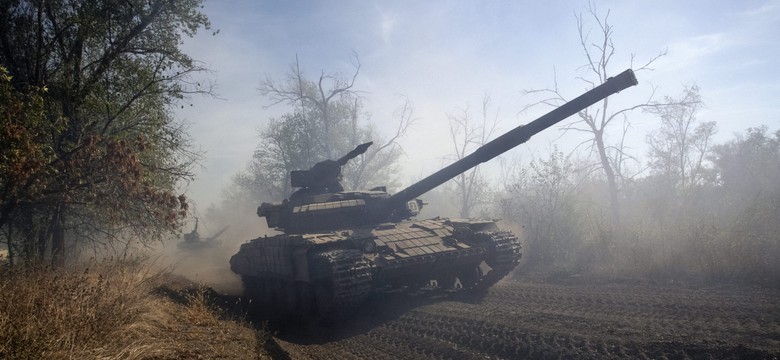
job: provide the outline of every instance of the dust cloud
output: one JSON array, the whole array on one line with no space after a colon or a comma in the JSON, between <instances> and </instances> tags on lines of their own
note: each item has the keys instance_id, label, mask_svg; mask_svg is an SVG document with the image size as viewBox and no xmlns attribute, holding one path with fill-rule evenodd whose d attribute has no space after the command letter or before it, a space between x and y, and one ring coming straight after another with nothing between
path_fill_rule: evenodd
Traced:
<instances>
[{"instance_id":1,"label":"dust cloud","mask_svg":"<svg viewBox=\"0 0 780 360\"><path fill-rule=\"evenodd\" d=\"M229 260L231 256L238 252L241 244L258 237L277 233L267 228L264 219L259 218L251 212L245 214L234 214L229 221L220 221L216 219L202 218L198 229L201 239L211 237L222 228L228 226L226 230L212 241L203 241L203 247L190 247L184 246L183 239L174 239L165 243L154 251L160 256L162 264L171 268L173 272L201 285L209 287L219 292L234 295L240 295L242 291L241 277L230 270ZM191 225L183 230L185 234L193 229Z\"/></svg>"}]
</instances>

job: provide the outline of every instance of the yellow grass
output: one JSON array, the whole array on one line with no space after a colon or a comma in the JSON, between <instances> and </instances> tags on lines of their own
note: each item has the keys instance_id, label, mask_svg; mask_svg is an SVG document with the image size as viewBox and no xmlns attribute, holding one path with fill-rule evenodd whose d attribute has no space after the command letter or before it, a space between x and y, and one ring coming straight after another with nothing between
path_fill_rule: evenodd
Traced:
<instances>
[{"instance_id":1,"label":"yellow grass","mask_svg":"<svg viewBox=\"0 0 780 360\"><path fill-rule=\"evenodd\" d=\"M258 358L255 340L265 337L239 322L220 319L218 311L212 308L205 290L184 293L179 300L161 293L159 289L171 281L170 271L155 270L139 261L112 261L108 260L62 269L40 269L21 271L1 271L0 276L0 359L121 359Z\"/></svg>"}]
</instances>

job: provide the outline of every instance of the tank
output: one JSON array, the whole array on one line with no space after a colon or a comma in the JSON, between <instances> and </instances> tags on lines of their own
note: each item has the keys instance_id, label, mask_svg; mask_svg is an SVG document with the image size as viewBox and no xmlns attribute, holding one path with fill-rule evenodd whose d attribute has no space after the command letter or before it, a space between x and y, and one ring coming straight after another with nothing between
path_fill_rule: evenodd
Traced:
<instances>
[{"instance_id":1,"label":"tank","mask_svg":"<svg viewBox=\"0 0 780 360\"><path fill-rule=\"evenodd\" d=\"M291 186L298 189L281 203L262 203L256 213L265 219L269 227L281 231L279 235L261 237L245 242L230 260L231 270L241 276L246 296L260 309L276 315L294 314L304 317L315 315L331 319L348 313L373 293L438 289L453 291L473 291L487 288L504 277L515 268L521 257L521 241L514 233L500 228L495 220L438 218L416 219L424 203L419 196L460 174L525 142L532 136L610 95L637 84L633 71L629 69L524 126L519 126L484 145L469 155L392 195L383 186L364 191L344 191L339 182L341 166L367 150L371 143L362 144L338 160L324 160L310 169L291 172Z\"/></svg>"},{"instance_id":2,"label":"tank","mask_svg":"<svg viewBox=\"0 0 780 360\"><path fill-rule=\"evenodd\" d=\"M210 237L201 237L198 231L199 218L195 216L195 226L191 232L183 235L183 240L177 244L180 250L198 250L216 247L220 245L220 242L216 239L229 228L226 226Z\"/></svg>"}]
</instances>

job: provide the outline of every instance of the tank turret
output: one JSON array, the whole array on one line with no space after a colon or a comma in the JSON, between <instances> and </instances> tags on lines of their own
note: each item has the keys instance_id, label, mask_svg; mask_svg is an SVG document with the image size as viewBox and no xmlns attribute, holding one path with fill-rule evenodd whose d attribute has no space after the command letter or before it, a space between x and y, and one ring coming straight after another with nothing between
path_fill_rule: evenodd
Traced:
<instances>
[{"instance_id":1,"label":"tank turret","mask_svg":"<svg viewBox=\"0 0 780 360\"><path fill-rule=\"evenodd\" d=\"M364 153L373 142L367 142L356 147L356 148L337 160L325 160L317 163L310 170L297 170L291 172L291 186L301 188L290 196L295 198L323 193L331 193L343 191L343 188L340 183L341 177L341 167L345 165L350 160Z\"/></svg>"},{"instance_id":2,"label":"tank turret","mask_svg":"<svg viewBox=\"0 0 780 360\"><path fill-rule=\"evenodd\" d=\"M268 226L284 232L279 235L254 239L242 245L238 253L230 259L231 269L242 276L246 293L275 314L333 314L360 303L372 292L410 290L423 288L472 289L489 286L502 278L515 268L521 256L521 242L515 234L500 229L494 220L437 218L426 220L413 220L424 204L418 197L460 174L525 142L534 135L612 94L637 84L634 73L629 69L587 92L527 124L513 129L484 145L469 155L392 195L388 194L383 186L366 191L344 191L339 181L341 167L350 160L365 152L371 143L361 144L338 160L326 160L316 164L311 169L291 172L291 186L299 188L289 198L280 203L263 203L257 210L258 215L266 218Z\"/></svg>"},{"instance_id":3,"label":"tank turret","mask_svg":"<svg viewBox=\"0 0 780 360\"><path fill-rule=\"evenodd\" d=\"M223 234L228 229L227 225L211 236L203 238L198 231L199 222L199 218L195 216L195 224L193 229L190 233L184 234L183 241L179 242L178 247L183 250L197 250L211 248L219 245L217 238Z\"/></svg>"},{"instance_id":4,"label":"tank turret","mask_svg":"<svg viewBox=\"0 0 780 360\"><path fill-rule=\"evenodd\" d=\"M300 188L291 195L289 199L277 204L263 203L258 209L258 216L265 217L269 227L290 233L334 230L345 227L400 221L418 214L424 203L416 198L462 173L523 143L539 132L576 113L609 95L636 84L636 78L631 70L627 70L597 87L570 101L528 124L519 126L484 145L469 155L390 196L383 186L366 191L344 192L340 182L341 166L366 151L372 142L361 144L338 160L325 160L315 164L310 170L291 171L291 186Z\"/></svg>"}]
</instances>

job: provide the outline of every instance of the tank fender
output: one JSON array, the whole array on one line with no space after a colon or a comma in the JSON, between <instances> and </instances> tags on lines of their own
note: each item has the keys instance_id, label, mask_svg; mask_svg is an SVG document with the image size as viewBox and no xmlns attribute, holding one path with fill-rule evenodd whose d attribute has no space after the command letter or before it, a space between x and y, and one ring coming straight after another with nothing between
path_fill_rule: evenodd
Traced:
<instances>
[{"instance_id":1,"label":"tank fender","mask_svg":"<svg viewBox=\"0 0 780 360\"><path fill-rule=\"evenodd\" d=\"M354 247L350 239L353 231L348 230L329 233L309 234L301 235L301 243L292 251L293 268L295 280L309 282L317 280L311 277L313 273L317 273L317 269L314 269L310 263L310 254L315 251L318 251L335 246L339 247L352 248Z\"/></svg>"},{"instance_id":2,"label":"tank fender","mask_svg":"<svg viewBox=\"0 0 780 360\"><path fill-rule=\"evenodd\" d=\"M499 230L496 222L500 220L473 219L447 219L446 224L451 226L456 229L462 229L466 228L474 232L491 231L495 231Z\"/></svg>"}]
</instances>

